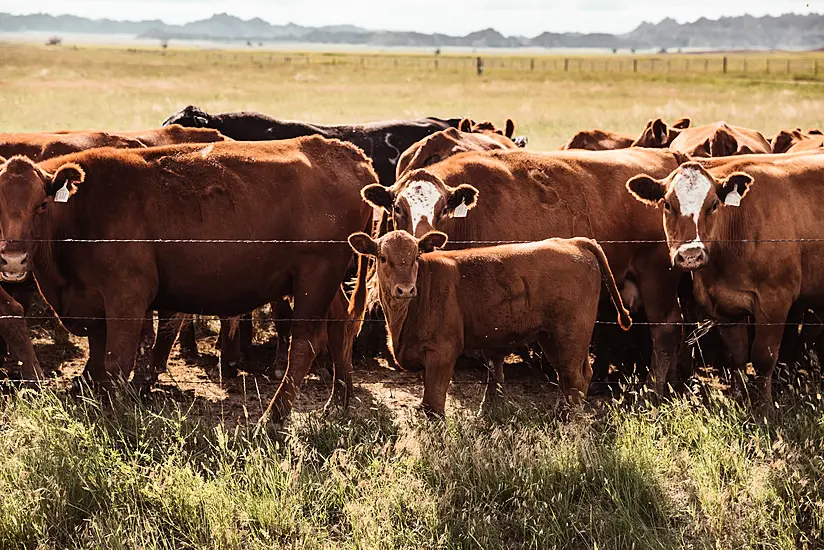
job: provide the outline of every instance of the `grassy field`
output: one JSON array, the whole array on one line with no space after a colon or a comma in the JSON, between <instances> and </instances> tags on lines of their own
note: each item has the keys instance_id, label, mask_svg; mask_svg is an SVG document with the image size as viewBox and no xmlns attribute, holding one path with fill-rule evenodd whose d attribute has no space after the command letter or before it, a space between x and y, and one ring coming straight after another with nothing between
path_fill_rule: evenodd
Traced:
<instances>
[{"instance_id":1,"label":"grassy field","mask_svg":"<svg viewBox=\"0 0 824 550\"><path fill-rule=\"evenodd\" d=\"M61 375L49 390L0 397L0 548L38 549L87 548L387 548L824 549L824 408L820 379L785 368L779 413L766 420L707 387L656 406L638 404L632 391L615 401L593 401L566 423L556 419L554 384L523 365L507 373L507 403L488 417L475 417L485 373L465 369L457 373L445 422L423 422L414 412L422 382L413 374L392 372L374 361L356 365L356 393L351 414L324 419L317 412L329 388L315 377L307 381L292 422L278 432L254 433L255 424L276 383L251 374L221 385L202 371L214 364L214 333L201 342L202 362L188 363L174 353L170 371L149 403L125 398L108 409L92 398L72 398L61 390L86 361L86 344L77 338L62 339L43 327L35 327L35 344L44 364ZM133 53L116 49L61 49L0 45L0 130L137 129L157 126L167 115L191 103L210 111L257 110L279 117L328 123L428 116L469 116L501 123L511 116L534 150L557 148L578 129L597 127L637 133L648 118L689 116L698 124L722 119L772 134L781 128L824 126L824 83L778 75L670 75L538 72L497 69L481 77L463 70L358 66L350 63L270 64L227 58L220 62L181 54ZM258 367L271 361L270 332L262 331L256 346Z\"/></svg>"}]
</instances>

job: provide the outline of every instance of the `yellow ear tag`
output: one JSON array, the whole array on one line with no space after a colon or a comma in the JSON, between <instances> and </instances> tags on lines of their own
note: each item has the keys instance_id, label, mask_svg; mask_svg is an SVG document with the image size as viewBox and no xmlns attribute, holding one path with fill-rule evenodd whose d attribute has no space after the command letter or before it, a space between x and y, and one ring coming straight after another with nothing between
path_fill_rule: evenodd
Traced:
<instances>
[{"instance_id":1,"label":"yellow ear tag","mask_svg":"<svg viewBox=\"0 0 824 550\"><path fill-rule=\"evenodd\" d=\"M54 198L54 202L65 203L70 199L70 193L66 183L64 183L64 186L59 189L56 193Z\"/></svg>"}]
</instances>

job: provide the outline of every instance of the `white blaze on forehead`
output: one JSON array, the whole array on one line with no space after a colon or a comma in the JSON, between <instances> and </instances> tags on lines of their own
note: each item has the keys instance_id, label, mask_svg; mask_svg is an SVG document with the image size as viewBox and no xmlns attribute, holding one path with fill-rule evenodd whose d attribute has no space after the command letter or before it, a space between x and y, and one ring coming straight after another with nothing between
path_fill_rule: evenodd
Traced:
<instances>
[{"instance_id":1,"label":"white blaze on forehead","mask_svg":"<svg viewBox=\"0 0 824 550\"><path fill-rule=\"evenodd\" d=\"M708 194L711 189L712 185L707 176L697 169L691 168L686 168L675 176L672 183L674 191L678 199L680 207L680 211L682 215L693 218L697 225L698 217L701 209Z\"/></svg>"},{"instance_id":2,"label":"white blaze on forehead","mask_svg":"<svg viewBox=\"0 0 824 550\"><path fill-rule=\"evenodd\" d=\"M437 188L432 182L426 181L412 181L403 191L400 196L405 198L410 208L410 218L412 222L412 229L413 235L420 222L426 220L430 225L434 225L435 213L435 207L441 195Z\"/></svg>"}]
</instances>

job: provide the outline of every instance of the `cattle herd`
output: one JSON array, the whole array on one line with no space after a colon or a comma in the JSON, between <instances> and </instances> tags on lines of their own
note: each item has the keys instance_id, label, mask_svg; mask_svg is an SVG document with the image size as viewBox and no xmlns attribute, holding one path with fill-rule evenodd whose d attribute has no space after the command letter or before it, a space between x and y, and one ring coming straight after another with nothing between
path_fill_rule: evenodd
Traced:
<instances>
[{"instance_id":1,"label":"cattle herd","mask_svg":"<svg viewBox=\"0 0 824 550\"><path fill-rule=\"evenodd\" d=\"M824 298L824 225L818 225L824 203L824 136L818 131L784 130L770 141L757 131L719 123L694 128L686 118L669 126L660 119L649 121L638 137L601 130L580 131L559 151L531 152L509 119L502 131L486 121L429 118L345 126L326 126L280 120L250 112L213 115L191 105L165 120L161 128L137 132L67 132L0 135L0 271L0 335L14 360L5 363L13 376L33 384L44 377L23 319L38 290L69 332L88 338L89 356L82 379L105 393L126 380L146 390L156 382L179 335L183 353L196 353L193 315L221 316L221 371L232 377L251 341L251 311L270 303L277 321L278 358L271 371L283 379L263 418L276 422L287 416L319 350L329 350L334 380L328 405L347 406L352 389L352 349L364 341L363 320L379 314L390 359L402 368L424 371L423 409L440 416L458 357L480 358L489 369L485 405L500 395L505 357L535 342L556 372L565 404L579 403L595 379L604 381L610 368L643 367L649 386L661 396L671 383L691 377L696 362L689 326L704 319L712 322L701 353L715 351L713 363L730 374L732 391L740 395L751 381L758 403L771 403L771 380L780 356L791 365L804 343L815 345L815 331L798 329Z\"/></svg>"}]
</instances>

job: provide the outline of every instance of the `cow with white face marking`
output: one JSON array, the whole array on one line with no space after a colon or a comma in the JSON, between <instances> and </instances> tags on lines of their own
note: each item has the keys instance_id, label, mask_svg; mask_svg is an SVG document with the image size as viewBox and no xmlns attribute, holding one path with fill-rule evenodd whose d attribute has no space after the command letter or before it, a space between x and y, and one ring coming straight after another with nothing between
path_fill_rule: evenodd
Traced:
<instances>
[{"instance_id":1,"label":"cow with white face marking","mask_svg":"<svg viewBox=\"0 0 824 550\"><path fill-rule=\"evenodd\" d=\"M708 317L727 323L742 324L718 327L728 350L731 366L744 377L746 362L751 361L756 372L758 389L765 402L771 402L771 382L790 308L820 307L824 301L824 229L820 221L824 213L824 186L820 184L824 169L824 158L820 155L752 155L724 160L718 159L704 166L694 162L686 163L662 180L642 174L627 181L629 192L640 201L661 210L671 260L674 266L692 271L696 301ZM736 390L740 390L740 378L736 376ZM748 331L754 328L751 346Z\"/></svg>"},{"instance_id":2,"label":"cow with white face marking","mask_svg":"<svg viewBox=\"0 0 824 550\"><path fill-rule=\"evenodd\" d=\"M664 393L668 374L675 375L676 356L681 342L681 312L677 300L678 280L681 274L670 268L666 247L659 242L665 238L658 217L626 194L624 186L627 178L648 169L664 178L684 160L667 150L636 148L614 151L565 151L538 153L518 149L459 153L425 168L408 172L391 188L371 184L361 191L365 201L391 216L396 229L406 231L419 238L434 228L450 236L452 248L480 247L497 241L536 241L551 237L588 237L593 239L623 241L603 245L617 283L648 316L653 343L652 378L656 391Z\"/></svg>"}]
</instances>

